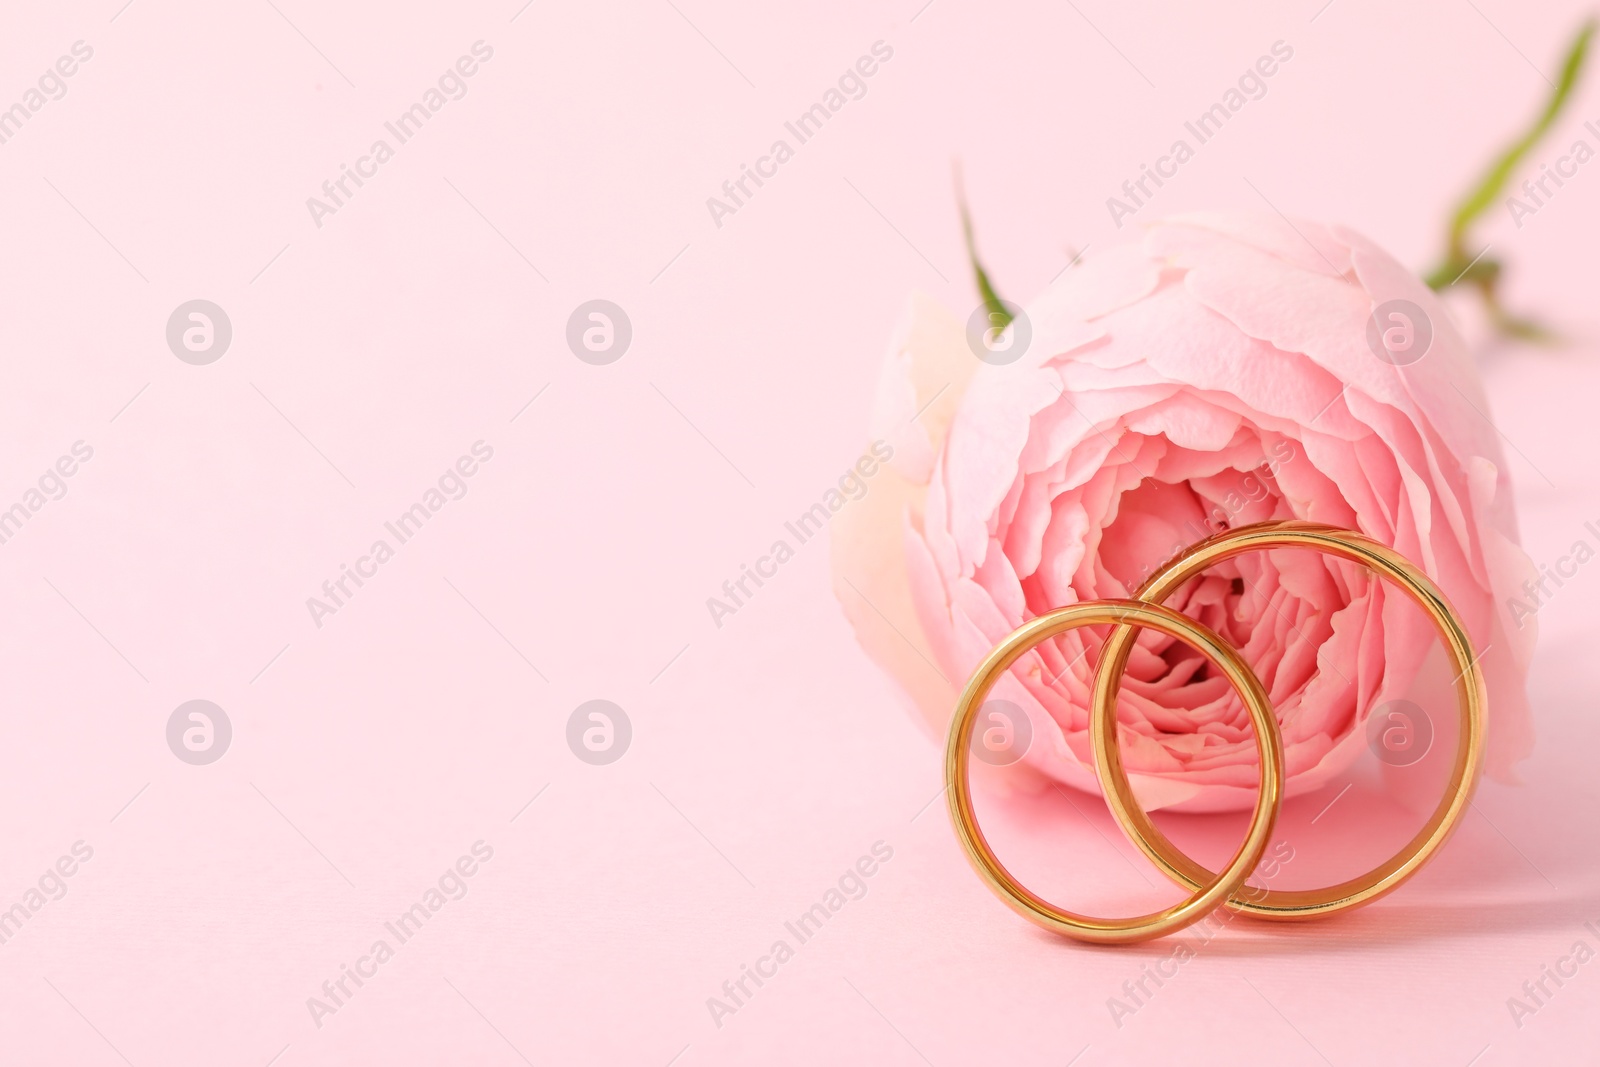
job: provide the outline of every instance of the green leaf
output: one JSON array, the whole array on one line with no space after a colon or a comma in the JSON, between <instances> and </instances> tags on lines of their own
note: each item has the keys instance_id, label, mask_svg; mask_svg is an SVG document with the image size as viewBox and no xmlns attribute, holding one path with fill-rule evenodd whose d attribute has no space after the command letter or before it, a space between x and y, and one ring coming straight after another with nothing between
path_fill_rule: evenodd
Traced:
<instances>
[{"instance_id":1,"label":"green leaf","mask_svg":"<svg viewBox=\"0 0 1600 1067\"><path fill-rule=\"evenodd\" d=\"M956 194L961 218L965 245L974 274L977 288L995 329L1002 329L1011 323L1013 317L994 288L977 255L968 208L958 165L955 169Z\"/></svg>"}]
</instances>

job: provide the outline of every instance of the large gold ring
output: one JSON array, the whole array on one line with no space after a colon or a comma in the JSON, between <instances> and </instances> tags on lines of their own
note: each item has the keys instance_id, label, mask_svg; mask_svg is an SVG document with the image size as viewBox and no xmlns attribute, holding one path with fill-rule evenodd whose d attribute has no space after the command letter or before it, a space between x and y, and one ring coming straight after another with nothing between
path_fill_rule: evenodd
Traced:
<instances>
[{"instance_id":1,"label":"large gold ring","mask_svg":"<svg viewBox=\"0 0 1600 1067\"><path fill-rule=\"evenodd\" d=\"M1313 890L1251 890L1247 898L1236 894L1227 904L1230 910L1266 919L1293 920L1313 918L1367 904L1394 890L1418 871L1446 841L1467 808L1480 771L1484 750L1486 698L1481 669L1463 624L1438 587L1420 569L1392 549L1355 532L1308 522L1267 522L1226 531L1198 543L1161 568L1136 591L1136 598L1158 604L1189 579L1215 563L1252 551L1285 548L1310 548L1364 565L1397 585L1430 616L1454 665L1459 714L1458 742L1448 788L1427 823L1391 858L1365 874L1335 885ZM1131 841L1174 881L1189 888L1210 882L1213 874L1177 849L1156 827L1134 798L1117 746L1111 739L1117 693L1135 634L1132 627L1120 627L1102 649L1091 708L1091 736L1100 781L1113 814Z\"/></svg>"}]
</instances>

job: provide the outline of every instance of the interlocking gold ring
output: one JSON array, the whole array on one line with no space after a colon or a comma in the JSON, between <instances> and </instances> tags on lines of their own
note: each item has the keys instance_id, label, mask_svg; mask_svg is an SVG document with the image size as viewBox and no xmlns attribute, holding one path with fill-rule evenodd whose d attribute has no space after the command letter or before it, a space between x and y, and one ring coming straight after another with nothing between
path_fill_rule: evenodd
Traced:
<instances>
[{"instance_id":1,"label":"interlocking gold ring","mask_svg":"<svg viewBox=\"0 0 1600 1067\"><path fill-rule=\"evenodd\" d=\"M1282 744L1270 702L1260 682L1233 647L1207 627L1163 606L1128 600L1101 600L1079 603L1041 615L1017 629L992 650L971 677L957 705L946 747L945 774L951 815L967 853L981 877L1021 915L1047 928L1081 940L1104 943L1130 943L1173 933L1209 915L1240 888L1258 864L1274 827L1283 785ZM1021 885L1000 862L978 826L973 809L969 779L970 741L978 710L994 683L1015 661L1042 641L1071 629L1095 623L1147 627L1191 644L1222 671L1242 697L1255 728L1260 774L1258 799L1246 839L1222 874L1207 876L1187 900L1158 912L1126 919L1101 919L1065 911L1046 902Z\"/></svg>"},{"instance_id":2,"label":"interlocking gold ring","mask_svg":"<svg viewBox=\"0 0 1600 1067\"><path fill-rule=\"evenodd\" d=\"M1121 943L1144 940L1180 930L1223 903L1233 911L1271 920L1312 919L1369 903L1396 889L1437 853L1467 808L1482 764L1487 700L1479 662L1459 617L1428 576L1394 550L1354 532L1307 522L1263 522L1225 532L1196 544L1166 564L1139 588L1136 601L1087 601L1041 615L1011 633L977 666L958 702L946 746L945 771L952 819L970 860L990 887L1018 912L1041 925L1080 940ZM1455 666L1460 724L1449 789L1424 827L1392 858L1362 876L1322 889L1279 891L1245 887L1272 830L1282 794L1282 749L1278 727L1260 682L1232 647L1209 629L1160 605L1169 594L1210 565L1252 551L1306 546L1366 566L1398 585L1433 621ZM1055 908L1019 884L997 859L977 825L972 808L968 772L970 736L980 703L1004 671L1039 642L1073 627L1109 622L1118 624L1100 655L1092 691L1090 734L1098 778L1112 812L1130 840L1166 874L1193 895L1180 904L1151 915L1119 920L1094 919ZM1258 797L1247 838L1224 871L1216 875L1181 852L1159 831L1135 799L1114 738L1116 698L1137 628L1143 625L1192 644L1223 671L1243 699L1255 730L1261 770Z\"/></svg>"},{"instance_id":3,"label":"interlocking gold ring","mask_svg":"<svg viewBox=\"0 0 1600 1067\"><path fill-rule=\"evenodd\" d=\"M1267 549L1306 547L1362 564L1396 584L1430 616L1454 665L1459 713L1458 741L1449 787L1427 823L1396 855L1365 874L1332 886L1310 890L1252 890L1249 897L1229 899L1228 909L1260 918L1286 920L1315 918L1369 903L1389 893L1415 874L1441 847L1467 809L1482 764L1487 700L1481 670L1463 624L1438 587L1418 568L1396 551L1358 533L1306 521L1260 523L1224 532L1200 542L1160 568L1136 593L1137 598L1158 604L1190 578L1213 564L1245 553ZM1115 721L1115 698L1134 638L1132 627L1121 627L1102 650L1091 709L1091 739L1097 759L1097 772L1109 806L1130 840L1178 884L1192 887L1209 882L1213 874L1175 848L1136 803L1116 745L1105 741Z\"/></svg>"}]
</instances>

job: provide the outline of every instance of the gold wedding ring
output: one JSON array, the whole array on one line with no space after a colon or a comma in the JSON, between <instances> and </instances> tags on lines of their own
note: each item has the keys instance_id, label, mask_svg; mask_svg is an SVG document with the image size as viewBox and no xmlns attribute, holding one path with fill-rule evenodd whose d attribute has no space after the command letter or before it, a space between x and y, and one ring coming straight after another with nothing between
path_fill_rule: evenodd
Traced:
<instances>
[{"instance_id":1,"label":"gold wedding ring","mask_svg":"<svg viewBox=\"0 0 1600 1067\"><path fill-rule=\"evenodd\" d=\"M1039 616L1010 633L976 668L957 704L946 747L945 770L952 819L968 855L980 875L1011 907L1038 924L1083 941L1126 943L1162 936L1195 922L1221 904L1237 912L1269 920L1313 919L1366 904L1396 889L1438 852L1468 806L1483 758L1487 698L1478 659L1458 615L1426 574L1392 549L1354 532L1305 521L1263 523L1229 530L1196 544L1165 564L1139 588L1134 600L1086 601ZM1283 891L1244 887L1267 843L1281 803L1283 779L1282 746L1277 723L1260 682L1233 647L1208 628L1159 605L1171 593L1212 564L1252 551L1309 548L1366 566L1398 586L1430 616L1454 664L1459 714L1458 740L1447 791L1425 825L1396 855L1360 877L1319 889ZM1116 624L1097 665L1090 711L1090 738L1101 788L1125 835L1165 874L1192 895L1178 905L1150 915L1124 919L1097 919L1066 912L1042 900L1012 877L991 850L974 818L968 774L970 738L980 705L1001 674L1030 649L1050 637L1081 625ZM1138 628L1147 627L1191 644L1221 670L1243 699L1255 730L1260 766L1258 797L1246 840L1221 874L1211 872L1173 846L1136 802L1114 735L1116 698Z\"/></svg>"},{"instance_id":2,"label":"gold wedding ring","mask_svg":"<svg viewBox=\"0 0 1600 1067\"><path fill-rule=\"evenodd\" d=\"M1182 929L1216 910L1240 888L1255 868L1270 839L1283 787L1282 744L1269 699L1256 677L1233 647L1210 629L1170 609L1133 600L1095 600L1056 609L1021 626L994 648L974 672L957 706L946 747L945 766L950 811L967 854L982 877L1013 909L1042 926L1081 940L1104 943L1126 943L1146 940ZM969 780L970 740L980 706L1000 675L1025 653L1048 638L1077 627L1098 624L1147 627L1190 644L1221 669L1243 699L1254 724L1260 770L1258 799L1245 841L1221 875L1207 874L1188 899L1162 911L1132 918L1102 919L1069 912L1051 905L1021 885L999 861L975 820Z\"/></svg>"}]
</instances>

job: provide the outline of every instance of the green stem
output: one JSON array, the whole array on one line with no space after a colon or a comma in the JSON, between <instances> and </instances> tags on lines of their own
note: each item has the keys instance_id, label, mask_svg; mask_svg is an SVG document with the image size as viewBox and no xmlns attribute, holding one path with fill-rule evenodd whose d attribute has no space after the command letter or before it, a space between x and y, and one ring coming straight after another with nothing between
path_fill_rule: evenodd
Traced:
<instances>
[{"instance_id":1,"label":"green stem","mask_svg":"<svg viewBox=\"0 0 1600 1067\"><path fill-rule=\"evenodd\" d=\"M1525 339L1548 341L1556 336L1535 322L1510 314L1498 300L1497 289L1502 273L1502 263L1470 250L1476 242L1470 240L1472 227L1503 194L1517 169L1558 119L1565 108L1580 77L1596 22L1591 19L1583 24L1567 49L1558 80L1532 125L1500 153L1452 213L1443 258L1425 277L1426 284L1438 291L1466 280L1481 292L1498 330Z\"/></svg>"},{"instance_id":2,"label":"green stem","mask_svg":"<svg viewBox=\"0 0 1600 1067\"><path fill-rule=\"evenodd\" d=\"M965 245L974 274L977 287L994 328L1001 329L1010 324L1013 317L994 288L977 255L959 164L955 168L954 177Z\"/></svg>"}]
</instances>

